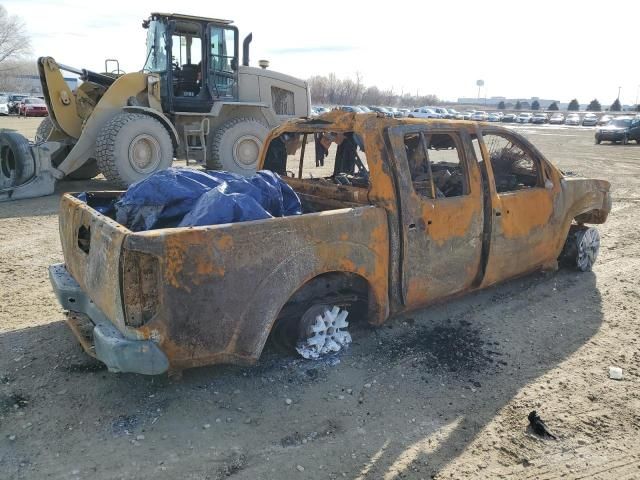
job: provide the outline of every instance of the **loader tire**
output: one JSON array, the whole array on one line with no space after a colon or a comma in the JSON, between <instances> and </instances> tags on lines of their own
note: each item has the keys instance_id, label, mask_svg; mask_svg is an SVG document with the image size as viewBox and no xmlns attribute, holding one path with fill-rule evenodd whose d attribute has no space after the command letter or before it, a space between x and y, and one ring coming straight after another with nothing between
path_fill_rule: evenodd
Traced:
<instances>
[{"instance_id":1,"label":"loader tire","mask_svg":"<svg viewBox=\"0 0 640 480\"><path fill-rule=\"evenodd\" d=\"M244 175L253 175L256 171L259 152L270 129L260 121L251 117L241 117L228 120L215 130L208 150L207 169L220 169Z\"/></svg>"},{"instance_id":2,"label":"loader tire","mask_svg":"<svg viewBox=\"0 0 640 480\"><path fill-rule=\"evenodd\" d=\"M15 132L6 131L0 133L0 189L18 186L24 184L32 178L35 174L35 162L30 149L28 140L22 135Z\"/></svg>"},{"instance_id":3,"label":"loader tire","mask_svg":"<svg viewBox=\"0 0 640 480\"><path fill-rule=\"evenodd\" d=\"M45 116L37 128L35 136L35 142L37 143L46 141L51 133L55 128L52 121L49 116Z\"/></svg>"},{"instance_id":4,"label":"loader tire","mask_svg":"<svg viewBox=\"0 0 640 480\"><path fill-rule=\"evenodd\" d=\"M100 172L96 159L90 158L87 162L80 167L74 171L69 173L66 178L74 180L88 180L93 178L97 176Z\"/></svg>"},{"instance_id":5,"label":"loader tire","mask_svg":"<svg viewBox=\"0 0 640 480\"><path fill-rule=\"evenodd\" d=\"M106 178L121 187L126 187L149 176L153 173L170 167L173 159L174 148L171 138L164 126L157 120L147 115L121 112L114 117L102 128L96 139L96 156L98 168Z\"/></svg>"}]
</instances>

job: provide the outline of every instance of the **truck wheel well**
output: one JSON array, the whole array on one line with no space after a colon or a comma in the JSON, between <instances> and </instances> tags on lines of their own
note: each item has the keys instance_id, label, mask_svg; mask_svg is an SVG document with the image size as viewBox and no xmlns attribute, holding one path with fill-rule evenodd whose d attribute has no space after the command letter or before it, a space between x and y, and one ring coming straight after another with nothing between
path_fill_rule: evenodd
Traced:
<instances>
[{"instance_id":1,"label":"truck wheel well","mask_svg":"<svg viewBox=\"0 0 640 480\"><path fill-rule=\"evenodd\" d=\"M322 303L342 306L349 310L349 323L358 323L366 321L369 308L369 294L370 286L368 281L363 277L357 274L349 272L328 272L319 275L309 280L294 293L282 308L271 329L270 336L271 342L281 349L290 350L294 347L297 339L297 328L300 320L305 311L313 304Z\"/></svg>"},{"instance_id":2,"label":"truck wheel well","mask_svg":"<svg viewBox=\"0 0 640 480\"><path fill-rule=\"evenodd\" d=\"M574 220L578 224L582 224L586 223L593 224L600 224L604 223L609 213L599 209L594 209L575 216Z\"/></svg>"}]
</instances>

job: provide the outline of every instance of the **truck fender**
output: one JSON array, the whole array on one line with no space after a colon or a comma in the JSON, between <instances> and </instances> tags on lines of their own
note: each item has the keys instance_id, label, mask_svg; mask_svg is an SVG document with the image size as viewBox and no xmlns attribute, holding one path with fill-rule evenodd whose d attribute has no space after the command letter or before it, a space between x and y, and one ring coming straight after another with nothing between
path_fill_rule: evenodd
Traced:
<instances>
[{"instance_id":1,"label":"truck fender","mask_svg":"<svg viewBox=\"0 0 640 480\"><path fill-rule=\"evenodd\" d=\"M574 221L578 223L600 224L605 222L611 209L611 197L608 184L605 186L603 181L583 179L572 180L560 179L561 193L556 199L561 203L554 206L554 211L565 211L564 215L560 220L560 235L556 248L559 256L566 238ZM593 194L599 190L602 194Z\"/></svg>"},{"instance_id":2,"label":"truck fender","mask_svg":"<svg viewBox=\"0 0 640 480\"><path fill-rule=\"evenodd\" d=\"M157 120L161 122L170 135L175 150L179 145L180 143L178 134L176 129L169 119L161 112L154 109L150 107L136 106L125 106L122 110L126 112L133 113L138 113L146 115L152 117Z\"/></svg>"},{"instance_id":3,"label":"truck fender","mask_svg":"<svg viewBox=\"0 0 640 480\"><path fill-rule=\"evenodd\" d=\"M347 252L339 258L327 254L320 257L316 246L311 246L300 251L294 252L272 272L264 277L254 296L242 316L242 322L236 330L236 345L246 348L245 353L257 361L280 311L293 295L308 282L320 275L331 272L342 272L360 275L367 283L369 292L368 322L375 325L383 323L389 315L388 288L388 278L386 274L376 277L375 267L378 261L377 254L367 246L350 242L330 242L324 245L326 252Z\"/></svg>"}]
</instances>

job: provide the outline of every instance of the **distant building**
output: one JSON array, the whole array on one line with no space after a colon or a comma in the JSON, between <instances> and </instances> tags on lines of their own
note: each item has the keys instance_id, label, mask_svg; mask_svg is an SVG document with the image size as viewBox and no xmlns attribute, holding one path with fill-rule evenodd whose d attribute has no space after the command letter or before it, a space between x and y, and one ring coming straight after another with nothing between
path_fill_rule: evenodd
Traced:
<instances>
[{"instance_id":1,"label":"distant building","mask_svg":"<svg viewBox=\"0 0 640 480\"><path fill-rule=\"evenodd\" d=\"M20 91L15 93L28 93L34 95L42 95L43 93L39 75L14 75L16 85L20 85ZM75 90L79 85L79 79L72 77L64 77L65 81L71 90Z\"/></svg>"},{"instance_id":2,"label":"distant building","mask_svg":"<svg viewBox=\"0 0 640 480\"><path fill-rule=\"evenodd\" d=\"M541 109L545 109L555 102L560 105L559 100L547 99L541 99L537 97L532 97L528 99L518 98L508 98L500 96L496 96L488 98L466 97L458 98L457 103L461 104L484 105L493 107L497 107L503 101L506 109L512 108L518 102L520 102L522 109L529 109L532 102L536 100L539 102Z\"/></svg>"}]
</instances>

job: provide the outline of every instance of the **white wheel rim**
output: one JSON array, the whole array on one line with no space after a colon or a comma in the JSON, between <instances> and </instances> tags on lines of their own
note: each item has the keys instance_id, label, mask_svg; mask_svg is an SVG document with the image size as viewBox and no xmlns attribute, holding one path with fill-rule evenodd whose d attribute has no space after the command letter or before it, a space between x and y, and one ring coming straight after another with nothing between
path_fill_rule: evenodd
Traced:
<instances>
[{"instance_id":1,"label":"white wheel rim","mask_svg":"<svg viewBox=\"0 0 640 480\"><path fill-rule=\"evenodd\" d=\"M348 315L348 311L337 306L326 306L318 306L307 311L303 317L301 327L305 333L304 338L299 341L296 347L296 351L303 357L307 359L317 359L326 354L338 352L351 343L352 339L350 335L346 330L349 324L346 320Z\"/></svg>"},{"instance_id":2,"label":"white wheel rim","mask_svg":"<svg viewBox=\"0 0 640 480\"><path fill-rule=\"evenodd\" d=\"M580 270L585 271L590 271L596 260L599 252L600 242L599 232L594 228L590 228L584 231L584 232L579 240L578 246L577 265Z\"/></svg>"},{"instance_id":3,"label":"white wheel rim","mask_svg":"<svg viewBox=\"0 0 640 480\"><path fill-rule=\"evenodd\" d=\"M161 159L161 150L159 142L153 136L146 134L139 134L131 142L129 148L129 162L132 168L138 173L145 174L155 171L160 163Z\"/></svg>"},{"instance_id":4,"label":"white wheel rim","mask_svg":"<svg viewBox=\"0 0 640 480\"><path fill-rule=\"evenodd\" d=\"M252 135L243 135L235 141L233 149L233 157L235 162L241 167L247 169L251 168L256 164L261 144L260 139Z\"/></svg>"}]
</instances>

